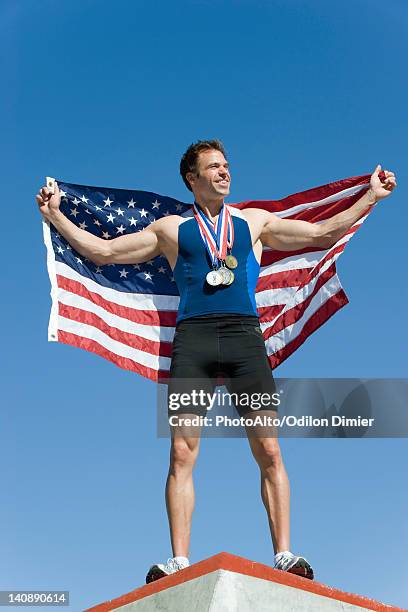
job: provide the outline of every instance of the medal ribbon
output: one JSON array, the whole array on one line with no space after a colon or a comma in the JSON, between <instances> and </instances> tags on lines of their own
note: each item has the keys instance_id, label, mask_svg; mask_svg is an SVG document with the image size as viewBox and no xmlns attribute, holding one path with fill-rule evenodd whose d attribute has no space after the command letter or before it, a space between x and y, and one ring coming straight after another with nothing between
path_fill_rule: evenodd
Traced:
<instances>
[{"instance_id":1,"label":"medal ribbon","mask_svg":"<svg viewBox=\"0 0 408 612\"><path fill-rule=\"evenodd\" d=\"M227 205L223 205L220 211L218 218L214 224L195 203L194 203L193 207L194 211L194 215L199 227L201 237L210 256L213 266L216 267L217 259L224 260L227 252L227 248L232 249L234 238L234 231L232 217L231 213Z\"/></svg>"}]
</instances>

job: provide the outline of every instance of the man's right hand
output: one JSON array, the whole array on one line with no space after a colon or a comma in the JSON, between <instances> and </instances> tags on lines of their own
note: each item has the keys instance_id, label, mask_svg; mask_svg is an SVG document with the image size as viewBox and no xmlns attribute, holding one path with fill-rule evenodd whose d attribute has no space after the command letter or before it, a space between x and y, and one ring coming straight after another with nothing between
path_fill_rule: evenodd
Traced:
<instances>
[{"instance_id":1,"label":"man's right hand","mask_svg":"<svg viewBox=\"0 0 408 612\"><path fill-rule=\"evenodd\" d=\"M47 186L42 187L39 191L35 197L39 207L40 213L48 220L51 218L52 214L57 212L59 210L61 198L59 187L56 181L55 184L55 193L51 194Z\"/></svg>"}]
</instances>

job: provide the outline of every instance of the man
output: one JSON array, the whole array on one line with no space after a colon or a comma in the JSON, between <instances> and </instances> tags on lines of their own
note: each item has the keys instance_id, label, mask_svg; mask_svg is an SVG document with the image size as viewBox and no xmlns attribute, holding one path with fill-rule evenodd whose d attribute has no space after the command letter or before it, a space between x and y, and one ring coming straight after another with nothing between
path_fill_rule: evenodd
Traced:
<instances>
[{"instance_id":1,"label":"man","mask_svg":"<svg viewBox=\"0 0 408 612\"><path fill-rule=\"evenodd\" d=\"M275 388L255 305L255 291L263 245L282 251L312 247L329 248L372 206L392 192L396 185L394 173L385 171L385 183L381 182L378 175L381 169L378 165L371 177L368 191L350 208L318 224L297 220L282 219L262 209L236 209L224 205L224 198L229 195L231 179L230 170L222 142L215 140L197 142L189 147L181 159L180 172L187 187L194 195L194 205L186 214L165 216L152 223L142 231L106 241L79 228L61 213L59 187L52 196L44 186L36 197L41 213L77 251L98 265L114 263L132 264L143 263L163 253L173 271L180 295L169 382L169 394L182 389L184 384L191 391L190 381L201 380L206 390L212 390L217 374L227 375L233 392L258 391L274 393ZM199 449L200 436L184 425L182 419L172 429L170 465L166 486L166 500L173 555L165 564L152 565L146 577L147 583L188 566L190 529L194 503L193 470ZM266 508L275 556L275 568L313 579L313 570L306 558L290 553L289 530L289 483L276 436L247 428L250 448L260 468L262 500ZM205 408L190 405L178 411L178 417L205 414ZM276 407L271 404L257 414L274 415ZM250 412L251 408L235 405L241 417Z\"/></svg>"}]
</instances>

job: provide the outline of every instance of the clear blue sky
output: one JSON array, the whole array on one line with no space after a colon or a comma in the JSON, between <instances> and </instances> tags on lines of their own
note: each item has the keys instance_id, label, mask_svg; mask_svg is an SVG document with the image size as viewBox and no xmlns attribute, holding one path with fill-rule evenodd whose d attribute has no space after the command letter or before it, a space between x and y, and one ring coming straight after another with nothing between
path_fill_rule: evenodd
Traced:
<instances>
[{"instance_id":1,"label":"clear blue sky","mask_svg":"<svg viewBox=\"0 0 408 612\"><path fill-rule=\"evenodd\" d=\"M378 163L397 174L398 189L375 210L339 260L338 272L351 303L320 328L275 374L284 377L406 377L407 228L407 94L406 75L408 7L404 0L346 2L317 0L131 2L3 0L0 11L2 66L3 216L3 332L0 449L2 479L0 589L68 589L75 612L143 585L146 568L171 556L163 491L167 473L169 440L155 437L155 384L79 349L47 342L50 291L40 217L33 197L48 174L69 182L151 190L187 201L189 195L178 174L179 157L193 140L217 137L223 140L229 154L233 180L231 200L274 199L337 179L371 172ZM281 441L292 490L292 551L306 556L315 568L318 581L408 608L407 567L407 440L291 440ZM193 520L191 562L196 562L223 550L271 565L274 559L265 512L260 500L258 471L245 439L204 439L195 473L196 508Z\"/></svg>"}]
</instances>

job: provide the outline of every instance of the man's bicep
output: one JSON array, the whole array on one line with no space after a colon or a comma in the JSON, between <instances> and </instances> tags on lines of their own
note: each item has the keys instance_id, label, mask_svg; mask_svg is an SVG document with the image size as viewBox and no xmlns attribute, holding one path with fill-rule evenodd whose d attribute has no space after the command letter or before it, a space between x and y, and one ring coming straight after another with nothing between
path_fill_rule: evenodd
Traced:
<instances>
[{"instance_id":1,"label":"man's bicep","mask_svg":"<svg viewBox=\"0 0 408 612\"><path fill-rule=\"evenodd\" d=\"M292 250L316 245L318 234L316 226L309 222L300 220L284 219L280 218L271 212L265 225L261 236L261 240L263 244L279 250Z\"/></svg>"},{"instance_id":2,"label":"man's bicep","mask_svg":"<svg viewBox=\"0 0 408 612\"><path fill-rule=\"evenodd\" d=\"M110 241L109 263L116 263L131 264L142 263L154 258L161 254L161 250L157 234L155 230L150 228L146 228L141 231L116 238Z\"/></svg>"}]
</instances>

